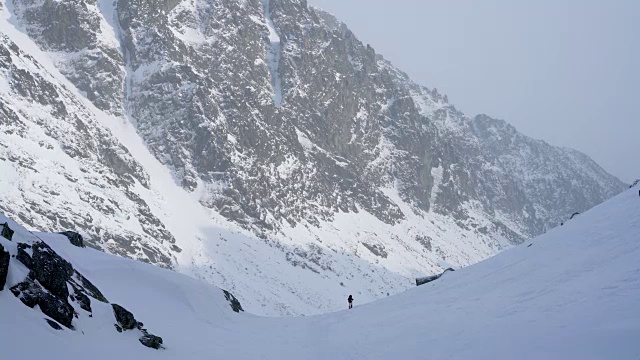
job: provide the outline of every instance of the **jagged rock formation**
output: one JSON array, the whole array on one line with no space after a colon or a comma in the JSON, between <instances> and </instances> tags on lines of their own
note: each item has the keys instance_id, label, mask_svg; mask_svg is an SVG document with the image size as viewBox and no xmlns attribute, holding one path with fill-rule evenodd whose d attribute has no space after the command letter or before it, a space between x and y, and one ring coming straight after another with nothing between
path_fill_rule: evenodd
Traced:
<instances>
[{"instance_id":1,"label":"jagged rock formation","mask_svg":"<svg viewBox=\"0 0 640 360\"><path fill-rule=\"evenodd\" d=\"M45 230L77 229L88 246L191 273L237 292L244 304L276 304L268 313L297 313L318 310L317 292L297 277L282 278L291 271L308 272L337 291L346 277L371 297L411 286L409 280L422 272L467 265L554 226L575 211L583 211L621 191L624 185L581 153L528 138L503 121L482 115L470 118L448 103L447 97L413 82L330 14L311 7L303 0L153 0L83 1L3 0L0 44L0 131L5 135L0 143L0 169L11 175L0 181L1 209L19 218L22 223ZM229 239L239 233L245 248L271 254L257 262L249 251L218 255ZM286 303L274 302L280 286L297 296ZM162 181L166 168L171 170L171 184ZM134 127L142 141L128 128L121 130L125 121ZM265 289L257 290L252 284L265 283Z\"/></svg>"},{"instance_id":2,"label":"jagged rock formation","mask_svg":"<svg viewBox=\"0 0 640 360\"><path fill-rule=\"evenodd\" d=\"M61 324L72 331L74 319L80 316L74 304L86 312L92 317L91 299L105 303L109 302L95 285L73 268L72 264L63 258L44 242L35 237L36 241L27 241L23 239L15 244L16 258L21 265L14 264L12 271L18 273L28 273L22 281L11 285L10 292L25 305L31 308L38 307L41 312L49 317L45 319L49 326L57 330L62 330ZM112 304L116 323L116 328L119 332L136 329L143 333L139 340L144 346L156 349L161 349L163 342L162 338L149 333L143 328L143 324L137 321L131 313L119 305ZM4 251L4 247L0 243L0 292L4 288L9 268L10 253ZM73 290L70 294L69 289Z\"/></svg>"}]
</instances>

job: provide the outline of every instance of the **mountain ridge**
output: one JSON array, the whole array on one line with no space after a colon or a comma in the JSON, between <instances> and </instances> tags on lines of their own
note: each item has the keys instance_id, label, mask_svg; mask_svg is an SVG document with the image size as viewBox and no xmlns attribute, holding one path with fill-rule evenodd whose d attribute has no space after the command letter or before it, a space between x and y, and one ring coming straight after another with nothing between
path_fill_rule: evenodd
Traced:
<instances>
[{"instance_id":1,"label":"mountain ridge","mask_svg":"<svg viewBox=\"0 0 640 360\"><path fill-rule=\"evenodd\" d=\"M338 306L331 295L348 285L364 299L373 299L408 288L413 276L471 264L561 223L572 213L585 210L622 190L624 185L586 157L526 137L487 116L466 117L436 91L413 83L409 77L361 42L338 20L308 7L305 1L271 0L267 18L262 0L230 1L74 1L4 0L2 10L2 76L0 91L1 130L8 135L0 144L0 169L11 176L0 179L1 209L31 226L50 231L74 230L83 234L89 245L110 252L178 270L232 290L249 309L268 314L316 313ZM278 62L273 61L273 35L270 39L269 20L280 39ZM283 102L275 104L274 73L279 80ZM283 288L292 294L285 302L278 298ZM72 13L77 22L64 22Z\"/></svg>"}]
</instances>

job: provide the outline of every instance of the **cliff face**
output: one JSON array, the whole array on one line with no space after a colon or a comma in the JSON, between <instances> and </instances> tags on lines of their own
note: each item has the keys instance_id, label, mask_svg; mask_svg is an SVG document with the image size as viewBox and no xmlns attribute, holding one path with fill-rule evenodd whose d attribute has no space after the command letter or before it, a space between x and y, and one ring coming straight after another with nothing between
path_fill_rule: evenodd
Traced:
<instances>
[{"instance_id":1,"label":"cliff face","mask_svg":"<svg viewBox=\"0 0 640 360\"><path fill-rule=\"evenodd\" d=\"M0 160L12 180L5 180L7 197L0 208L43 230L76 229L84 233L90 245L122 255L186 271L232 289L265 277L301 293L299 286L277 275L254 274L245 279L220 262L244 263L249 254L227 253L231 260L219 260L210 250L224 235L203 231L203 220L193 230L190 219L176 220L183 212L207 213L214 226L242 234L247 245L276 256L240 269L244 273L260 272L282 257L286 266L321 277L342 278L351 268L364 269L353 278L365 282L369 267L385 274L379 284L361 286L374 298L394 287L395 278L476 262L502 248L543 232L577 211L583 211L623 190L623 184L581 153L528 138L503 121L484 116L469 118L448 103L446 96L416 84L368 46L361 43L342 22L300 0L76 1L4 0L3 9L0 110L0 130L9 135L0 142ZM162 197L182 190L191 207L183 209ZM172 173L172 185L158 181L157 161ZM308 292L302 307L284 312L304 312L313 302ZM113 130L126 120L129 130ZM262 292L256 299L271 296Z\"/></svg>"}]
</instances>

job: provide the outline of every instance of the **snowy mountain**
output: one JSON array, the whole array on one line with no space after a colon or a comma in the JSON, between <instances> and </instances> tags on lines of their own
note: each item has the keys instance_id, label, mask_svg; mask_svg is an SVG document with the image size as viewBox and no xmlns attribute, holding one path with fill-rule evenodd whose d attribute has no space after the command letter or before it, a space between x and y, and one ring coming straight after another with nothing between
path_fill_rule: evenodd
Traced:
<instances>
[{"instance_id":1,"label":"snowy mountain","mask_svg":"<svg viewBox=\"0 0 640 360\"><path fill-rule=\"evenodd\" d=\"M636 187L623 193L541 236L475 265L443 275L440 279L398 295L363 305L356 295L356 308L318 316L271 318L245 314L232 295L182 274L73 245L66 236L55 234L31 233L0 215L0 223L7 221L15 233L10 241L0 236L0 245L11 254L6 287L0 289L0 337L4 354L12 359L49 357L70 359L81 358L104 359L199 359L222 356L227 359L409 359L427 358L446 359L624 359L637 357L640 348L637 340L640 333L640 245L637 235L640 231L640 199ZM70 280L68 303L78 315L70 319L72 329L58 325L58 331L46 322L53 322L43 306L31 309L12 293L27 276L26 257L19 258L20 248L26 249L25 244L30 244L33 264L56 258L59 265L48 268L53 275L71 265L75 275ZM144 320L144 327L162 338L162 348L155 350L142 346L140 339L145 333L135 327L119 332L116 325L134 324ZM84 310L77 301L83 292L89 292L91 311ZM119 316L113 302L131 311L135 318ZM55 282L45 280L38 283L48 291ZM101 302L92 296L98 292L112 304ZM36 256L36 248L47 249L48 256ZM0 254L0 282L2 278L2 258Z\"/></svg>"},{"instance_id":2,"label":"snowy mountain","mask_svg":"<svg viewBox=\"0 0 640 360\"><path fill-rule=\"evenodd\" d=\"M186 0L180 1L0 0L0 209L24 225L50 232L69 230L80 232L91 247L183 272L231 290L250 311L261 314L312 314L342 308L339 294L350 292L363 301L376 299L412 286L414 277L469 265L558 225L575 212L582 212L623 190L623 184L581 153L528 138L503 121L484 116L466 117L435 90L417 85L332 16L299 0Z\"/></svg>"}]
</instances>

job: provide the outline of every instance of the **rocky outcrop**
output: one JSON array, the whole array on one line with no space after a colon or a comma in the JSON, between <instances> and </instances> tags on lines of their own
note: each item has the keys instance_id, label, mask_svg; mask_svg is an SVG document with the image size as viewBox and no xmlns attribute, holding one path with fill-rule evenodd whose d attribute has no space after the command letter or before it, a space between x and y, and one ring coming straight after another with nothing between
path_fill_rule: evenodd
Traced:
<instances>
[{"instance_id":1,"label":"rocky outcrop","mask_svg":"<svg viewBox=\"0 0 640 360\"><path fill-rule=\"evenodd\" d=\"M144 324L136 320L133 314L120 305L112 304L114 315L116 319L116 324L114 324L118 332L122 332L128 330L132 330L136 329L142 332L143 335L139 338L140 343L148 347L156 349L162 348L163 340L161 337L152 334L143 328Z\"/></svg>"},{"instance_id":2,"label":"rocky outcrop","mask_svg":"<svg viewBox=\"0 0 640 360\"><path fill-rule=\"evenodd\" d=\"M82 235L72 231L64 231L66 232L62 232L59 234L65 235L69 240L72 245L83 248L85 247L84 242Z\"/></svg>"},{"instance_id":3,"label":"rocky outcrop","mask_svg":"<svg viewBox=\"0 0 640 360\"><path fill-rule=\"evenodd\" d=\"M84 293L99 301L104 303L108 303L108 301L104 295L100 291L98 288L81 274L75 270L75 275L71 282L81 290Z\"/></svg>"},{"instance_id":4,"label":"rocky outcrop","mask_svg":"<svg viewBox=\"0 0 640 360\"><path fill-rule=\"evenodd\" d=\"M142 336L139 340L144 346L155 349L159 349L161 348L163 343L163 339L160 337L150 334L147 333Z\"/></svg>"},{"instance_id":5,"label":"rocky outcrop","mask_svg":"<svg viewBox=\"0 0 640 360\"><path fill-rule=\"evenodd\" d=\"M32 244L19 243L16 259L30 270L29 275L25 280L15 285L11 289L12 293L26 305L32 308L38 305L41 311L67 328L72 328L72 322L75 311L69 302L69 293L68 286L71 282L74 271L72 265L61 257L44 242L39 241ZM91 311L89 299L80 297L76 295L72 300L78 300L82 308Z\"/></svg>"},{"instance_id":6,"label":"rocky outcrop","mask_svg":"<svg viewBox=\"0 0 640 360\"><path fill-rule=\"evenodd\" d=\"M33 261L31 255L31 250L32 246L28 244L24 243L18 243L17 248L17 252L16 259L19 261L29 269L33 269Z\"/></svg>"},{"instance_id":7,"label":"rocky outcrop","mask_svg":"<svg viewBox=\"0 0 640 360\"><path fill-rule=\"evenodd\" d=\"M14 232L9 226L8 223L3 223L5 224L0 224L0 236L1 236L11 241L13 236Z\"/></svg>"},{"instance_id":8,"label":"rocky outcrop","mask_svg":"<svg viewBox=\"0 0 640 360\"><path fill-rule=\"evenodd\" d=\"M30 256L25 252L22 253L22 257L19 259L25 266L31 270L31 276L41 284L45 289L65 302L69 295L67 284L74 272L73 268L70 264L51 249L48 245L43 242L35 242L31 247L32 255ZM27 259L25 263L24 259Z\"/></svg>"},{"instance_id":9,"label":"rocky outcrop","mask_svg":"<svg viewBox=\"0 0 640 360\"><path fill-rule=\"evenodd\" d=\"M438 279L444 275L447 271L456 271L452 268L448 268L440 274L425 277L417 278L416 279L416 286L420 286Z\"/></svg>"},{"instance_id":10,"label":"rocky outcrop","mask_svg":"<svg viewBox=\"0 0 640 360\"><path fill-rule=\"evenodd\" d=\"M92 301L108 304L108 300L98 288L88 279L75 269L71 263L60 255L37 235L32 233L24 236L28 232L22 228L21 236L13 239L16 243L15 249L8 249L16 252L15 261L11 262L11 255L0 242L0 292L4 288L10 268L15 266L15 274L27 274L23 280L16 282L15 275L11 277L9 291L26 306L32 309L36 308L49 318L45 318L48 325L57 330L62 330L61 325L74 331L74 319L84 318L79 314L82 309L89 318L93 318ZM121 332L131 330L137 331L141 333L139 340L142 345L156 349L161 349L163 342L162 338L148 332L142 323L136 320L133 314L120 305L111 304L114 314L116 328ZM75 246L82 246L82 240L76 233L68 232L63 235L68 236ZM0 214L0 219L4 218L4 214Z\"/></svg>"},{"instance_id":11,"label":"rocky outcrop","mask_svg":"<svg viewBox=\"0 0 640 360\"><path fill-rule=\"evenodd\" d=\"M2 291L3 290L6 283L9 268L10 260L10 256L9 252L5 251L1 243L0 246L0 291Z\"/></svg>"},{"instance_id":12,"label":"rocky outcrop","mask_svg":"<svg viewBox=\"0 0 640 360\"><path fill-rule=\"evenodd\" d=\"M71 305L66 301L46 290L30 277L10 288L10 291L24 303L27 307L34 308L37 304L43 313L68 328L72 328L72 322L75 311Z\"/></svg>"},{"instance_id":13,"label":"rocky outcrop","mask_svg":"<svg viewBox=\"0 0 640 360\"><path fill-rule=\"evenodd\" d=\"M60 256L44 242L36 242L32 244L19 243L17 259L30 270L28 277L23 281L11 287L10 291L28 307L33 308L37 305L41 311L56 322L46 319L49 325L55 329L61 324L69 329L73 329L73 319L77 314L70 302L75 302L82 309L88 312L90 317L92 312L91 299L106 303L109 303L99 289L81 274L75 270L71 264ZM149 333L141 322L137 321L133 314L120 305L111 304L116 322L115 327L120 332L127 330L139 330L142 334L139 340L145 346L156 349L162 348L162 338ZM2 276L2 248L0 244L0 281ZM70 294L68 287L74 290Z\"/></svg>"},{"instance_id":14,"label":"rocky outcrop","mask_svg":"<svg viewBox=\"0 0 640 360\"><path fill-rule=\"evenodd\" d=\"M120 333L122 330L132 330L138 327L138 323L132 313L127 310L121 306L116 304L112 304L114 314L116 321L116 327Z\"/></svg>"},{"instance_id":15,"label":"rocky outcrop","mask_svg":"<svg viewBox=\"0 0 640 360\"><path fill-rule=\"evenodd\" d=\"M229 292L225 290L223 290L224 295L226 300L229 301L231 307L233 311L237 313L242 312L244 312L243 308L238 300L234 295Z\"/></svg>"}]
</instances>

